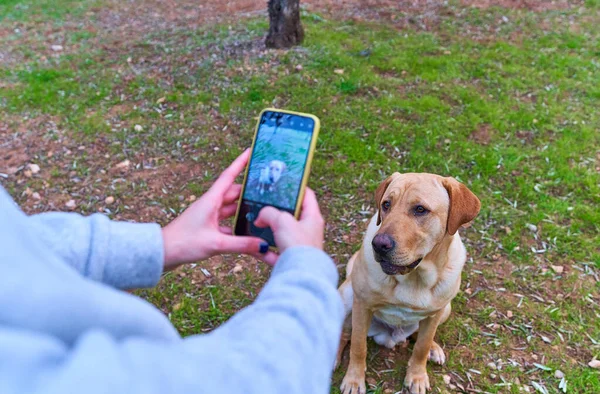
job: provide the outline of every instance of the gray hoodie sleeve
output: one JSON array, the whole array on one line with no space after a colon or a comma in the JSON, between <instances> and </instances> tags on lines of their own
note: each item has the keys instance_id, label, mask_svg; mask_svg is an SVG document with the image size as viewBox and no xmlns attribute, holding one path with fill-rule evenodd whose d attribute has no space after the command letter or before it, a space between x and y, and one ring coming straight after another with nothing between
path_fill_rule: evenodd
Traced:
<instances>
[{"instance_id":1,"label":"gray hoodie sleeve","mask_svg":"<svg viewBox=\"0 0 600 394\"><path fill-rule=\"evenodd\" d=\"M42 333L0 326L0 392L8 394L27 393L41 394L86 393L112 393L151 394L155 393L204 394L222 393L227 394L329 394L330 381L343 319L343 309L341 300L336 289L337 273L331 259L319 250L307 248L292 248L281 256L268 282L254 303L238 313L221 327L207 335L191 336L182 341L164 341L142 336L131 336L119 341L103 329L88 330L71 346ZM73 298L68 308L90 308L77 298ZM10 304L16 308L21 305Z\"/></svg>"},{"instance_id":2,"label":"gray hoodie sleeve","mask_svg":"<svg viewBox=\"0 0 600 394\"><path fill-rule=\"evenodd\" d=\"M35 233L50 250L60 256L83 276L120 289L151 287L157 284L163 269L164 261L163 243L160 226L156 224L118 222L112 221L102 214L96 214L86 217L73 213L52 212L29 216L31 231Z\"/></svg>"}]
</instances>

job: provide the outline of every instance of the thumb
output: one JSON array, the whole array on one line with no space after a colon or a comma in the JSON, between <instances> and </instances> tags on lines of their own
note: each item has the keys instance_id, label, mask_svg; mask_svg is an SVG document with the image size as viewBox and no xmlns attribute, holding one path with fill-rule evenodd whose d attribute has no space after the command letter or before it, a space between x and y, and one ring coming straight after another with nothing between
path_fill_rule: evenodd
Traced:
<instances>
[{"instance_id":1,"label":"thumb","mask_svg":"<svg viewBox=\"0 0 600 394\"><path fill-rule=\"evenodd\" d=\"M257 218L254 223L255 226L261 228L270 227L273 232L277 231L276 230L277 224L280 218L283 213L275 208L268 206L261 209Z\"/></svg>"},{"instance_id":2,"label":"thumb","mask_svg":"<svg viewBox=\"0 0 600 394\"><path fill-rule=\"evenodd\" d=\"M268 249L268 245L266 241L257 237L241 236L223 235L216 243L216 247L215 254L220 254L235 253L251 255L258 255L262 253L266 253Z\"/></svg>"}]
</instances>

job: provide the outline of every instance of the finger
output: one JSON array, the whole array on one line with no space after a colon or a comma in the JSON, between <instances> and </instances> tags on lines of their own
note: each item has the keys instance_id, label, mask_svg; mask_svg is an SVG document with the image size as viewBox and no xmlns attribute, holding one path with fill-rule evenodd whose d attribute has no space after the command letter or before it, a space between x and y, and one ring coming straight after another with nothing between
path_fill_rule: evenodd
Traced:
<instances>
[{"instance_id":1,"label":"finger","mask_svg":"<svg viewBox=\"0 0 600 394\"><path fill-rule=\"evenodd\" d=\"M262 261L271 266L274 266L279 258L279 255L274 252L270 251L265 254L254 254L253 257L254 257L258 260Z\"/></svg>"},{"instance_id":2,"label":"finger","mask_svg":"<svg viewBox=\"0 0 600 394\"><path fill-rule=\"evenodd\" d=\"M250 150L246 149L241 155L237 157L234 161L228 168L224 170L214 183L209 192L215 193L219 195L224 195L228 189L232 186L237 176L243 171L245 167L248 162L250 155Z\"/></svg>"},{"instance_id":3,"label":"finger","mask_svg":"<svg viewBox=\"0 0 600 394\"><path fill-rule=\"evenodd\" d=\"M234 184L227 190L223 198L223 203L224 205L229 204L238 200L239 197L242 189L242 185L238 184Z\"/></svg>"},{"instance_id":4,"label":"finger","mask_svg":"<svg viewBox=\"0 0 600 394\"><path fill-rule=\"evenodd\" d=\"M261 228L270 227L273 232L277 232L281 227L292 222L296 222L293 216L287 212L279 210L273 207L268 207L262 208L258 216L254 223L254 225Z\"/></svg>"},{"instance_id":5,"label":"finger","mask_svg":"<svg viewBox=\"0 0 600 394\"><path fill-rule=\"evenodd\" d=\"M242 236L222 235L215 244L214 254L220 254L235 253L251 255L255 255L260 254L261 248L261 244L267 244L263 239L256 237Z\"/></svg>"},{"instance_id":6,"label":"finger","mask_svg":"<svg viewBox=\"0 0 600 394\"><path fill-rule=\"evenodd\" d=\"M306 189L302 206L302 211L300 217L300 221L305 222L303 221L321 220L322 222L322 217L316 196L313 190L307 187Z\"/></svg>"},{"instance_id":7,"label":"finger","mask_svg":"<svg viewBox=\"0 0 600 394\"><path fill-rule=\"evenodd\" d=\"M232 216L236 213L238 207L238 203L230 203L232 204L225 205L220 208L219 213L219 219L226 219Z\"/></svg>"},{"instance_id":8,"label":"finger","mask_svg":"<svg viewBox=\"0 0 600 394\"><path fill-rule=\"evenodd\" d=\"M219 226L219 231L223 234L228 235L232 235L233 233L233 231L231 227L225 226Z\"/></svg>"}]
</instances>

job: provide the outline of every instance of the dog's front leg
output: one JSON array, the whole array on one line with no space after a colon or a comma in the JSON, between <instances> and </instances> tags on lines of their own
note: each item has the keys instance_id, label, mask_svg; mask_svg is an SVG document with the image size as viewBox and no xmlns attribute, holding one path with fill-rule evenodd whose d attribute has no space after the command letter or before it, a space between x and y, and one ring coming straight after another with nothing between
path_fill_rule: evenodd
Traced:
<instances>
[{"instance_id":1,"label":"dog's front leg","mask_svg":"<svg viewBox=\"0 0 600 394\"><path fill-rule=\"evenodd\" d=\"M404 386L409 389L411 394L425 394L430 388L429 380L426 369L427 361L437 328L440 323L445 311L445 308L434 315L423 320L419 324L418 336L410 359L408 363L407 373L404 382Z\"/></svg>"},{"instance_id":2,"label":"dog's front leg","mask_svg":"<svg viewBox=\"0 0 600 394\"><path fill-rule=\"evenodd\" d=\"M342 382L341 387L342 394L366 394L365 376L366 368L367 342L367 335L372 319L372 313L362 301L355 295L352 308L352 331L351 338L350 359L347 372Z\"/></svg>"}]
</instances>

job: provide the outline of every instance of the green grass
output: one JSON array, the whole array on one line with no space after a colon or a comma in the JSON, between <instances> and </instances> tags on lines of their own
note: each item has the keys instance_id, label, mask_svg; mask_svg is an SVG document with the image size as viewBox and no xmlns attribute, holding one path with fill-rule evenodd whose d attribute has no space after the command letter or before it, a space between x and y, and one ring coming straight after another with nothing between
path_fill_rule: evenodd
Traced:
<instances>
[{"instance_id":1,"label":"green grass","mask_svg":"<svg viewBox=\"0 0 600 394\"><path fill-rule=\"evenodd\" d=\"M306 39L303 48L284 52L263 51L261 41L267 26L265 20L251 19L230 25L154 32L127 45L106 49L87 46L49 63L33 60L17 66L0 67L0 111L12 117L52 117L58 127L79 143L105 146L111 161L152 158L162 165L201 166L196 171L170 171L161 182L175 182L165 195L159 188L144 203L169 214L180 212L185 205L177 195L200 195L233 157L250 144L256 116L263 107L273 106L317 114L322 126L310 184L320 195L328 221L327 249L340 264L358 247L365 216L358 212L373 206L372 195L378 183L393 171L430 172L451 175L466 183L482 200L482 211L471 228L462 232L471 258L463 275L463 291L453 303L453 316L437 333L449 356L446 367L429 366L433 386L446 389L441 376L450 374L454 384L470 375L475 389L495 393L515 392L534 381L545 386L549 393L559 393L554 369L565 372L569 393L600 393L600 377L586 365L593 356L600 356L598 314L600 258L598 244L600 225L600 118L600 39L598 1L586 0L585 8L537 13L520 10L463 8L451 2L459 17L444 19L434 31L402 30L383 22L349 22L304 12ZM254 298L267 272L248 269L237 275L228 274L235 262L226 258L211 278L192 284L190 268L184 278L174 273L166 276L157 289L140 293L168 314L181 333L187 335L213 329ZM0 18L6 20L78 18L76 11L93 3L54 1L34 2L11 1L0 4ZM376 383L373 393L400 390L409 352L386 352L371 343L368 377ZM142 181L128 179L114 186L119 196L133 200L151 186L151 177ZM79 176L94 180L97 173L90 157L84 157ZM394 358L393 372L378 375L386 358ZM56 165L49 179L57 183L67 169ZM8 184L8 189L19 195L31 182ZM94 36L83 32L71 37L75 41L94 40ZM492 370L488 365L501 359L502 370ZM554 273L550 265L566 267L563 274ZM338 386L344 370L335 373L334 386ZM550 372L535 367L533 363L549 366ZM498 29L484 37L490 24ZM153 219L165 222L165 215ZM505 15L510 22L499 23Z\"/></svg>"},{"instance_id":2,"label":"green grass","mask_svg":"<svg viewBox=\"0 0 600 394\"><path fill-rule=\"evenodd\" d=\"M0 3L0 21L10 21L47 20L60 20L69 15L80 17L89 7L100 3L95 0L2 0Z\"/></svg>"}]
</instances>

